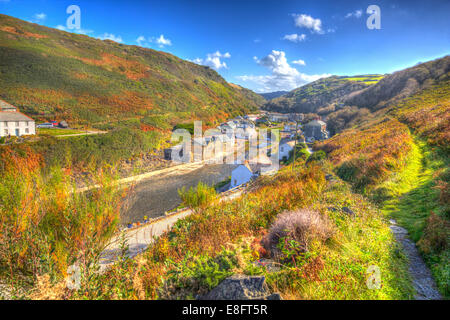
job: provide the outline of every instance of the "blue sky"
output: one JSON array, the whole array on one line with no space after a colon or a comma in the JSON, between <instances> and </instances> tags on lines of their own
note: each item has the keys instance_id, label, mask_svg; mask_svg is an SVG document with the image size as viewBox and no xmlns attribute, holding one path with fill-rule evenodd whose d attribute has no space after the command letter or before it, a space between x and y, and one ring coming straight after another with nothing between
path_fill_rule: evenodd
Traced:
<instances>
[{"instance_id":1,"label":"blue sky","mask_svg":"<svg viewBox=\"0 0 450 320\"><path fill-rule=\"evenodd\" d=\"M193 0L163 1L89 1L73 0L67 1L29 0L0 0L0 13L52 27L65 29L68 16L65 9L71 4L79 5L81 11L81 32L93 37L108 38L127 44L144 46L169 52L179 57L215 68L226 80L260 92L290 90L320 77L332 74L347 75L374 73L389 73L422 62L450 54L450 0L406 1L392 0L346 1L292 1L239 0L216 1ZM365 23L369 16L366 12L369 5L378 5L381 10L381 30L369 30Z\"/></svg>"}]
</instances>

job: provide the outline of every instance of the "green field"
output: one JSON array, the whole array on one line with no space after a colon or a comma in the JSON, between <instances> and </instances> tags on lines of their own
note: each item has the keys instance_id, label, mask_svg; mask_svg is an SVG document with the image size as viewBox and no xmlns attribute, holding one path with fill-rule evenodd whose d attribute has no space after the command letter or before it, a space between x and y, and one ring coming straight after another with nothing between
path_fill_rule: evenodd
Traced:
<instances>
[{"instance_id":1,"label":"green field","mask_svg":"<svg viewBox=\"0 0 450 320\"><path fill-rule=\"evenodd\" d=\"M37 130L37 134L40 135L44 135L59 136L68 135L85 133L85 131L83 131L72 129L49 128L38 128Z\"/></svg>"}]
</instances>

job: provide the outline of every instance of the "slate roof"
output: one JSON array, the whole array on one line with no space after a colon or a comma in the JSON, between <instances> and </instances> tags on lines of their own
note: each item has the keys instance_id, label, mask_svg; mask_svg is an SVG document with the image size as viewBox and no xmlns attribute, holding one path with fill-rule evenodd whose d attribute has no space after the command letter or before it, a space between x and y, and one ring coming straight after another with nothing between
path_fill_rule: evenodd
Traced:
<instances>
[{"instance_id":1,"label":"slate roof","mask_svg":"<svg viewBox=\"0 0 450 320\"><path fill-rule=\"evenodd\" d=\"M14 106L2 100L0 100L0 111L4 111L13 109L15 110L18 109Z\"/></svg>"},{"instance_id":2,"label":"slate roof","mask_svg":"<svg viewBox=\"0 0 450 320\"><path fill-rule=\"evenodd\" d=\"M34 121L33 119L19 112L1 112L0 110L0 121L5 121L9 122L16 121Z\"/></svg>"}]
</instances>

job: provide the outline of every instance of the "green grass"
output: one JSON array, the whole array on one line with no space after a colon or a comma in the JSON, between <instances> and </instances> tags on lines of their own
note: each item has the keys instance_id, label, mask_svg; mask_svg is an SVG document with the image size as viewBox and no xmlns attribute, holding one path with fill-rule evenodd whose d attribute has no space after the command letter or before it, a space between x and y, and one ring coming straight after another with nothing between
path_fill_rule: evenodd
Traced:
<instances>
[{"instance_id":1,"label":"green grass","mask_svg":"<svg viewBox=\"0 0 450 320\"><path fill-rule=\"evenodd\" d=\"M407 164L404 169L396 174L389 180L383 183L378 190L384 190L384 195L387 200L382 203L382 210L386 216L396 219L399 224L407 229L412 240L417 243L425 237L424 233L430 213L433 212L444 220L448 220L446 213L447 208L439 202L439 190L436 189L436 181L440 174L448 170L449 164L448 157L439 153L438 149L429 147L422 140L416 139L410 154ZM440 290L442 294L448 298L449 294L450 271L449 264L450 250L447 248L440 252L426 251L421 250L426 262L430 268Z\"/></svg>"},{"instance_id":2,"label":"green grass","mask_svg":"<svg viewBox=\"0 0 450 320\"><path fill-rule=\"evenodd\" d=\"M72 129L49 128L38 128L37 131L38 135L42 135L59 136L75 134L81 134L86 132L84 131L83 131Z\"/></svg>"},{"instance_id":3,"label":"green grass","mask_svg":"<svg viewBox=\"0 0 450 320\"><path fill-rule=\"evenodd\" d=\"M370 85L375 84L385 77L382 75L376 75L372 76L368 75L367 76L363 76L347 77L345 79L350 81L361 82L365 83Z\"/></svg>"}]
</instances>

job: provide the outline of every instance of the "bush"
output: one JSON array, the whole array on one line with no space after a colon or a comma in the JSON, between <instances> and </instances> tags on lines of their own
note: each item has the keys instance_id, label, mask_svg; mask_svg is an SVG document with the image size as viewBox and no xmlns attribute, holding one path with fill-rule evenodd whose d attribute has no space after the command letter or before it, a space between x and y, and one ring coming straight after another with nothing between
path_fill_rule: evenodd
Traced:
<instances>
[{"instance_id":1,"label":"bush","mask_svg":"<svg viewBox=\"0 0 450 320\"><path fill-rule=\"evenodd\" d=\"M24 278L30 285L42 275L49 275L52 280L60 281L65 277L68 266L77 262L84 272L91 272L101 251L116 228L118 222L121 199L120 191L113 187L111 178L101 172L97 173L99 188L83 193L74 192L73 183L65 171L57 167L49 168L44 176L40 166L43 159L28 149L22 150L25 155L5 148L0 155L0 163L6 164L4 168L0 168L1 183L0 188L0 278L12 281Z\"/></svg>"},{"instance_id":2,"label":"bush","mask_svg":"<svg viewBox=\"0 0 450 320\"><path fill-rule=\"evenodd\" d=\"M183 205L189 207L195 211L200 211L204 209L214 201L217 197L217 193L213 186L212 188L206 184L199 182L196 188L190 187L187 191L185 187L178 190L179 195L182 201Z\"/></svg>"},{"instance_id":3,"label":"bush","mask_svg":"<svg viewBox=\"0 0 450 320\"><path fill-rule=\"evenodd\" d=\"M427 220L426 225L423 236L420 241L419 239L418 245L422 252L429 254L430 253L439 253L449 248L450 230L450 223L444 219L432 212Z\"/></svg>"},{"instance_id":4,"label":"bush","mask_svg":"<svg viewBox=\"0 0 450 320\"><path fill-rule=\"evenodd\" d=\"M319 150L310 155L307 160L307 163L309 163L313 161L320 161L326 159L326 154L323 150Z\"/></svg>"},{"instance_id":5,"label":"bush","mask_svg":"<svg viewBox=\"0 0 450 320\"><path fill-rule=\"evenodd\" d=\"M295 241L298 245L299 253L303 253L308 252L310 245L315 241L324 242L332 236L333 232L333 226L327 217L315 211L307 209L300 209L295 211L286 212L278 216L274 223L270 229L268 234L264 240L264 246L266 250L270 251L272 257L279 259L282 257L280 243L284 242Z\"/></svg>"}]
</instances>

